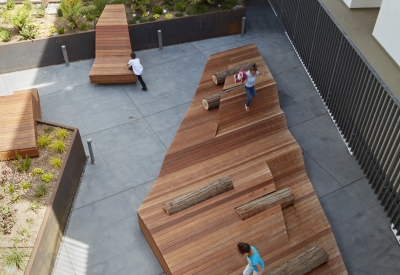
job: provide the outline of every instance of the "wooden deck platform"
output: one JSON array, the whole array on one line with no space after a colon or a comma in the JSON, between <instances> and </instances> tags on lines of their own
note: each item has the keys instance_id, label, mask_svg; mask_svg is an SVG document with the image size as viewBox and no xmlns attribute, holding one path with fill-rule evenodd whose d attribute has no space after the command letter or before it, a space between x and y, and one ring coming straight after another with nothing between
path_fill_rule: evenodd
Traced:
<instances>
[{"instance_id":1,"label":"wooden deck platform","mask_svg":"<svg viewBox=\"0 0 400 275\"><path fill-rule=\"evenodd\" d=\"M309 274L315 275L332 274L348 274L345 267L329 223L306 173L301 149L288 130L284 113L280 108L276 84L254 43L246 46L211 55L206 65L195 96L166 155L158 178L138 211L138 216L140 227L166 274L241 274L247 264L245 257L238 254L236 243L246 241L257 248L266 265L265 271L271 270L314 246L321 246L329 254L329 261ZM267 76L258 76L256 84L257 96L252 99L249 113L244 108L246 95L243 88L223 95L218 109L207 111L202 107L202 99L207 96L221 92L224 85L215 86L211 78L212 73L226 69L231 65L238 62L244 64L253 61L257 63L260 71L267 71ZM224 175L230 176L235 188L224 193L170 216L163 211L162 204L175 197L186 193ZM280 205L242 221L234 208L254 199L285 187L291 188L295 197L293 205L282 210Z\"/></svg>"},{"instance_id":2,"label":"wooden deck platform","mask_svg":"<svg viewBox=\"0 0 400 275\"><path fill-rule=\"evenodd\" d=\"M125 8L123 4L119 4L117 5L106 5L106 6L96 25L95 54L95 60L90 73L89 76L91 83L103 84L124 83L131 83L136 82L136 77L133 72L129 70L125 64L130 60L131 46L130 39L126 17Z\"/></svg>"},{"instance_id":3,"label":"wooden deck platform","mask_svg":"<svg viewBox=\"0 0 400 275\"><path fill-rule=\"evenodd\" d=\"M40 101L37 89L32 89L28 90L16 91L11 96L0 96L0 117L2 118L0 121L0 160L16 159L15 151L24 158L26 154L31 157L38 156L39 152L37 146L37 142L36 119L41 119L41 114Z\"/></svg>"}]
</instances>

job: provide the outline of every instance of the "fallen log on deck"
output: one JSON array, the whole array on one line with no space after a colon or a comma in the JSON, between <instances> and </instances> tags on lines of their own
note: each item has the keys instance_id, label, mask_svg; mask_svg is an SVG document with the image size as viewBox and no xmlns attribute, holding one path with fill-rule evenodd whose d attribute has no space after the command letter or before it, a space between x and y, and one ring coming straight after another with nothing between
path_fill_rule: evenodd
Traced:
<instances>
[{"instance_id":1,"label":"fallen log on deck","mask_svg":"<svg viewBox=\"0 0 400 275\"><path fill-rule=\"evenodd\" d=\"M219 107L221 98L222 95L224 94L244 87L244 83L230 88L229 88L217 94L216 94L203 98L202 103L203 107L207 110L208 110Z\"/></svg>"}]
</instances>

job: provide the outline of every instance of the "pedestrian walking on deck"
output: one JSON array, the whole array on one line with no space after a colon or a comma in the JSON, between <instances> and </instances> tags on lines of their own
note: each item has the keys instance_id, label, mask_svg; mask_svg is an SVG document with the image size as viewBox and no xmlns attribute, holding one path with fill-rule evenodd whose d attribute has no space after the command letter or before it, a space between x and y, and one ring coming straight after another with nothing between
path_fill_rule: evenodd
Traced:
<instances>
[{"instance_id":1,"label":"pedestrian walking on deck","mask_svg":"<svg viewBox=\"0 0 400 275\"><path fill-rule=\"evenodd\" d=\"M243 275L262 275L262 271L263 271L265 266L264 263L255 247L251 246L247 243L239 242L237 245L240 254L245 255L247 259L248 263L243 273Z\"/></svg>"},{"instance_id":2,"label":"pedestrian walking on deck","mask_svg":"<svg viewBox=\"0 0 400 275\"><path fill-rule=\"evenodd\" d=\"M254 62L250 68L251 69L246 72L247 78L245 85L245 88L247 96L245 107L246 111L247 111L251 110L249 109L251 98L256 96L256 91L254 85L255 85L256 77L261 73L257 71L257 66ZM263 73L262 71L261 75L265 75L264 71Z\"/></svg>"}]
</instances>

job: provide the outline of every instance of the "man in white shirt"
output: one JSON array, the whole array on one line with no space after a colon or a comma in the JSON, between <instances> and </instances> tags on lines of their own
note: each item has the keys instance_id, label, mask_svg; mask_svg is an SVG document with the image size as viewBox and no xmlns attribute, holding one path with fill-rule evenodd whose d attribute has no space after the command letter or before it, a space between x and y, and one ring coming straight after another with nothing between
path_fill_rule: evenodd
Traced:
<instances>
[{"instance_id":1,"label":"man in white shirt","mask_svg":"<svg viewBox=\"0 0 400 275\"><path fill-rule=\"evenodd\" d=\"M142 86L142 90L147 92L147 88L145 83L141 75L143 71L143 67L140 62L139 58L136 58L136 54L133 52L129 55L131 56L131 60L125 65L130 65L129 70L132 70L137 77Z\"/></svg>"}]
</instances>

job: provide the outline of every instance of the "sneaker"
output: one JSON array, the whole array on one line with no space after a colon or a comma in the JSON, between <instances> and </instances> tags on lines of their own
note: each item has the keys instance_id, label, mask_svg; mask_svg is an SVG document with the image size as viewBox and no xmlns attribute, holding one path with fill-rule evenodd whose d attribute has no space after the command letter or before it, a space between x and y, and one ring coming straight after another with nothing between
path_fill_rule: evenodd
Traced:
<instances>
[{"instance_id":1,"label":"sneaker","mask_svg":"<svg viewBox=\"0 0 400 275\"><path fill-rule=\"evenodd\" d=\"M147 91L149 89L145 88L142 88L142 91Z\"/></svg>"},{"instance_id":2,"label":"sneaker","mask_svg":"<svg viewBox=\"0 0 400 275\"><path fill-rule=\"evenodd\" d=\"M245 108L248 113L249 111L249 107L246 105L245 104Z\"/></svg>"}]
</instances>

